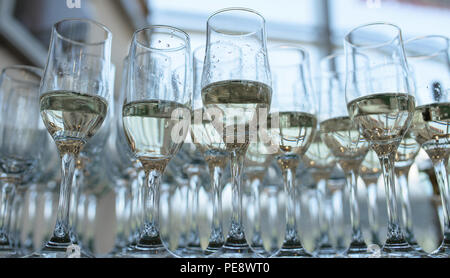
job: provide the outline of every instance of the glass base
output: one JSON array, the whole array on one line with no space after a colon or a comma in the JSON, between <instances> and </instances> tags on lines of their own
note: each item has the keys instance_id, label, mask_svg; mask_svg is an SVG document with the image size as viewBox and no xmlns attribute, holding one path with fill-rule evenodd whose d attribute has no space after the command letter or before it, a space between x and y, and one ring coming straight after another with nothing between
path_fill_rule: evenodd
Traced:
<instances>
[{"instance_id":1,"label":"glass base","mask_svg":"<svg viewBox=\"0 0 450 278\"><path fill-rule=\"evenodd\" d=\"M127 253L127 257L132 258L180 258L176 254L172 252L163 245L153 245L147 246L138 244L135 248Z\"/></svg>"},{"instance_id":2,"label":"glass base","mask_svg":"<svg viewBox=\"0 0 450 278\"><path fill-rule=\"evenodd\" d=\"M254 252L257 253L263 257L269 257L270 255L270 253L266 251L264 247L261 245L252 245L251 247Z\"/></svg>"},{"instance_id":3,"label":"glass base","mask_svg":"<svg viewBox=\"0 0 450 278\"><path fill-rule=\"evenodd\" d=\"M207 257L210 258L264 258L261 255L253 251L253 250L245 241L241 243L231 243L227 242L219 249L214 253Z\"/></svg>"},{"instance_id":4,"label":"glass base","mask_svg":"<svg viewBox=\"0 0 450 278\"><path fill-rule=\"evenodd\" d=\"M405 241L404 242L392 243L386 243L381 250L381 257L384 258L426 258L430 256L420 254L412 247Z\"/></svg>"},{"instance_id":5,"label":"glass base","mask_svg":"<svg viewBox=\"0 0 450 278\"><path fill-rule=\"evenodd\" d=\"M213 241L209 243L207 247L204 251L204 255L207 256L209 256L215 253L223 246L223 242L215 242Z\"/></svg>"},{"instance_id":6,"label":"glass base","mask_svg":"<svg viewBox=\"0 0 450 278\"><path fill-rule=\"evenodd\" d=\"M187 247L177 253L177 255L178 255L183 258L204 258L205 256L205 254L202 248L198 246L196 247Z\"/></svg>"},{"instance_id":7,"label":"glass base","mask_svg":"<svg viewBox=\"0 0 450 278\"><path fill-rule=\"evenodd\" d=\"M352 242L351 242L349 247L344 251L343 256L349 258L365 258L376 257L380 257L380 247L377 245L370 245L369 249L365 242L356 241Z\"/></svg>"},{"instance_id":8,"label":"glass base","mask_svg":"<svg viewBox=\"0 0 450 278\"><path fill-rule=\"evenodd\" d=\"M314 256L320 258L334 258L338 257L338 254L331 244L323 244L319 246L313 253Z\"/></svg>"},{"instance_id":9,"label":"glass base","mask_svg":"<svg viewBox=\"0 0 450 278\"><path fill-rule=\"evenodd\" d=\"M314 256L304 249L302 245L290 246L283 244L283 245L277 252L270 256L270 258L310 258L314 257Z\"/></svg>"},{"instance_id":10,"label":"glass base","mask_svg":"<svg viewBox=\"0 0 450 278\"><path fill-rule=\"evenodd\" d=\"M71 244L71 245L62 246L58 247L53 247L45 246L41 251L35 252L31 254L24 257L25 258L94 258L94 256L89 252L83 249L78 245Z\"/></svg>"},{"instance_id":11,"label":"glass base","mask_svg":"<svg viewBox=\"0 0 450 278\"><path fill-rule=\"evenodd\" d=\"M19 251L13 248L6 247L2 247L1 249L0 247L0 258L18 258L23 256L23 254Z\"/></svg>"},{"instance_id":12,"label":"glass base","mask_svg":"<svg viewBox=\"0 0 450 278\"><path fill-rule=\"evenodd\" d=\"M436 250L432 252L429 256L435 258L450 258L450 244L442 243L440 247Z\"/></svg>"}]
</instances>

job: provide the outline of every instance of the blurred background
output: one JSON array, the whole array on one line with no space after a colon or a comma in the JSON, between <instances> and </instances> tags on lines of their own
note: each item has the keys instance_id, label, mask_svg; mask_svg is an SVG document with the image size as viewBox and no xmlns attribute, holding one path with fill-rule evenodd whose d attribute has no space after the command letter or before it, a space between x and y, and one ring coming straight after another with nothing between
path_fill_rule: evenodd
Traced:
<instances>
[{"instance_id":1,"label":"blurred background","mask_svg":"<svg viewBox=\"0 0 450 278\"><path fill-rule=\"evenodd\" d=\"M63 18L83 17L93 19L109 27L113 34L112 61L116 67L116 101L118 97L122 73L122 64L128 50L133 31L148 24L158 24L171 25L185 30L191 37L192 50L205 43L206 20L211 13L222 8L234 6L247 7L259 11L267 20L267 32L269 44L286 43L299 43L310 52L313 76L318 76L318 66L320 59L332 53L342 51L343 36L354 27L368 22L381 21L394 23L402 29L404 39L431 34L450 36L450 0L276 0L224 0L220 1L200 0L68 0L0 0L0 68L16 64L27 64L41 67L45 66L52 25ZM430 167L427 155L421 152L410 174L410 182L415 230L417 239L427 251L432 251L440 240L439 211L435 205L432 175L427 174ZM90 210L88 202L86 209L92 228L93 250L100 255L110 251L114 245L116 224L115 207L115 195L110 180L102 178L98 180L104 190L95 191L95 205ZM283 204L282 188L267 186L262 199L264 219L269 219L273 209L270 205L273 198L278 198L278 203ZM203 242L207 240L209 228L209 203L206 190L201 191L201 212L204 216L201 233ZM302 217L301 229L305 232L306 241L313 242L315 228L314 218ZM386 206L383 194L384 188L381 181L379 185L380 223L385 223ZM367 193L363 184L359 193L363 206L361 210L363 219L367 219L367 210L364 206ZM226 220L231 192L225 188L223 200ZM304 206L310 205L310 215L314 215L314 207L305 200ZM308 192L307 182L299 181L304 187L306 199ZM45 204L41 204L34 209L43 211ZM177 198L182 199L177 192L172 202L177 203ZM345 219L348 223L348 211L344 206ZM283 208L277 208L284 218ZM163 205L161 213L165 214L166 209ZM167 197L163 191L161 200ZM308 248L314 243L305 243ZM366 36L378 36L370 33ZM176 217L170 221L178 221ZM284 231L279 231L281 237ZM367 227L364 221L362 226ZM267 233L262 236L269 237Z\"/></svg>"}]
</instances>

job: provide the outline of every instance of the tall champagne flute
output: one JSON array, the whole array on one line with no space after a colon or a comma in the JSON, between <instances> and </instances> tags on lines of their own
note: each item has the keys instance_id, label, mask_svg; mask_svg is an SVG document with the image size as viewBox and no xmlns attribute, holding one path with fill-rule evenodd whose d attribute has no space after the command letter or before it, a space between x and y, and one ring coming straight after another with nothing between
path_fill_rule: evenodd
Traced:
<instances>
[{"instance_id":1,"label":"tall champagne flute","mask_svg":"<svg viewBox=\"0 0 450 278\"><path fill-rule=\"evenodd\" d=\"M192 91L191 86L190 43L189 37L184 31L168 26L150 26L139 30L134 33L129 55L128 87L123 107L123 124L130 148L141 163L146 175L146 181L143 187L142 203L144 207L144 222L138 243L133 251L134 257L176 257L164 245L161 239L159 225L159 187L162 176L167 165L182 145L189 129Z\"/></svg>"},{"instance_id":2,"label":"tall champagne flute","mask_svg":"<svg viewBox=\"0 0 450 278\"><path fill-rule=\"evenodd\" d=\"M232 178L232 190L233 194L231 227L227 238L222 248L212 255L216 257L250 257L257 256L248 245L242 223L242 198L241 189L244 158L250 141L250 123L255 120L258 110L269 107L272 93L271 87L271 79L266 47L265 20L261 15L252 10L241 8L228 8L216 12L208 19L206 52L202 78L202 99L208 113L215 122L214 126L224 139L226 150L230 153ZM228 63L231 57L240 60L240 63Z\"/></svg>"},{"instance_id":3,"label":"tall champagne flute","mask_svg":"<svg viewBox=\"0 0 450 278\"><path fill-rule=\"evenodd\" d=\"M40 91L41 91L40 105L42 118L58 149L62 164L62 175L60 195L56 225L52 237L40 252L30 255L34 257L66 257L66 251L71 244L69 218L72 186L76 161L84 146L101 126L107 114L110 96L109 85L110 73L111 45L112 35L106 27L96 22L85 19L67 19L56 23L53 27L48 58Z\"/></svg>"},{"instance_id":4,"label":"tall champagne flute","mask_svg":"<svg viewBox=\"0 0 450 278\"><path fill-rule=\"evenodd\" d=\"M378 198L377 186L378 180L381 174L381 168L378 157L374 151L370 150L363 161L359 169L360 175L366 186L367 190L367 199L368 215L369 229L371 237L370 242L379 246L382 246L379 236L379 226L378 219L379 221L378 206Z\"/></svg>"},{"instance_id":5,"label":"tall champagne flute","mask_svg":"<svg viewBox=\"0 0 450 278\"><path fill-rule=\"evenodd\" d=\"M414 116L412 128L413 134L416 140L427 153L433 164L441 196L444 225L444 238L440 247L430 255L438 257L450 257L450 187L448 183L448 174L446 168L450 152L450 144L449 146L450 134L449 130L450 124L449 112L450 106L450 74L449 41L448 37L438 36L427 36L409 40L405 43L405 47L411 72L414 81L417 98L417 107Z\"/></svg>"},{"instance_id":6,"label":"tall champagne flute","mask_svg":"<svg viewBox=\"0 0 450 278\"><path fill-rule=\"evenodd\" d=\"M286 229L284 242L280 249L271 257L313 257L303 247L298 231L295 208L299 198L296 197L295 174L301 158L308 149L314 138L317 126L316 105L309 68L309 54L301 48L296 46L278 46L270 49L269 53L272 64L272 75L274 87L273 97L268 122L268 130L270 138L275 147L276 159L282 172L286 197Z\"/></svg>"},{"instance_id":7,"label":"tall champagne flute","mask_svg":"<svg viewBox=\"0 0 450 278\"><path fill-rule=\"evenodd\" d=\"M37 68L25 66L11 66L2 70L0 77L0 175L1 196L0 223L0 257L15 257L20 256L20 251L14 245L14 241L13 234L11 230L11 215L13 212L13 205L15 193L18 187L22 185L30 174L36 168L42 152L46 146L46 137L45 128L39 118L39 87L42 75L42 70Z\"/></svg>"},{"instance_id":8,"label":"tall champagne flute","mask_svg":"<svg viewBox=\"0 0 450 278\"><path fill-rule=\"evenodd\" d=\"M321 97L321 108L319 116L321 121L320 126L322 138L335 157L338 163L346 175L349 197L350 217L352 228L351 242L348 248L344 253L344 256L357 258L362 257L367 257L371 254L367 251L367 246L365 242L360 224L360 217L359 206L357 196L357 178L359 174L359 168L369 149L367 141L363 139L356 126L349 117L346 107L344 86L345 84L345 55L339 54L335 54L324 58L321 62L322 80ZM355 57L360 68L367 69L368 62L365 56L360 55Z\"/></svg>"},{"instance_id":9,"label":"tall champagne flute","mask_svg":"<svg viewBox=\"0 0 450 278\"><path fill-rule=\"evenodd\" d=\"M192 142L196 145L198 150L202 153L208 165L210 177L211 189L211 197L213 208L211 231L208 245L204 253L207 255L211 255L222 247L224 240L222 225L222 174L229 158L223 138L214 127L209 116L205 111L206 110L202 100L201 87L201 79L203 72L203 68L205 53L205 46L201 46L194 50L193 55L194 83L193 111L193 120L191 124L191 128ZM233 57L230 62L234 61Z\"/></svg>"},{"instance_id":10,"label":"tall champagne flute","mask_svg":"<svg viewBox=\"0 0 450 278\"><path fill-rule=\"evenodd\" d=\"M357 27L349 32L345 37L344 44L347 65L346 86L346 99L351 119L357 124L363 136L369 143L371 147L377 154L380 160L384 178L388 211L388 234L386 242L382 249L382 256L391 257L408 257L415 256L413 249L406 240L397 215L397 201L395 191L395 185L394 166L395 154L400 143L410 126L414 112L415 102L408 79L408 73L401 32L397 26L387 23L373 23ZM370 70L360 70L354 57L359 54L368 57L370 65Z\"/></svg>"}]
</instances>

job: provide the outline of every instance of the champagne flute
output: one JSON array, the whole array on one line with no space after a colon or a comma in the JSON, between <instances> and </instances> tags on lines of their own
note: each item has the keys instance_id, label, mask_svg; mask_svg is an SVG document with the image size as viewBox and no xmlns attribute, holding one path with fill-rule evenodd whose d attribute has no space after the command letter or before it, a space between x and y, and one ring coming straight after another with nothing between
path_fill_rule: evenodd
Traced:
<instances>
[{"instance_id":1,"label":"champagne flute","mask_svg":"<svg viewBox=\"0 0 450 278\"><path fill-rule=\"evenodd\" d=\"M69 248L73 243L70 237L70 228L69 221L72 186L76 161L84 146L102 125L107 114L110 95L109 85L110 73L111 45L112 35L106 27L96 22L85 19L67 19L56 23L53 27L49 53L41 88L40 108L42 117L48 131L52 136L60 154L62 165L62 175L59 206L56 224L52 237L40 252L32 254L31 257L67 257L73 248ZM81 256L88 256L82 252Z\"/></svg>"},{"instance_id":2,"label":"champagne flute","mask_svg":"<svg viewBox=\"0 0 450 278\"><path fill-rule=\"evenodd\" d=\"M394 166L395 154L400 143L410 126L414 112L415 102L408 79L408 73L401 32L397 26L387 23L371 23L354 28L345 36L344 45L347 65L346 86L346 99L351 119L357 124L363 136L369 143L371 147L378 155L383 173L388 211L388 234L386 242L381 251L383 257L412 257L417 255L406 240L397 215L397 201L395 191L395 185ZM358 66L356 55L365 55L369 60L370 68L362 70ZM368 31L373 35L367 36Z\"/></svg>"},{"instance_id":3,"label":"champagne flute","mask_svg":"<svg viewBox=\"0 0 450 278\"><path fill-rule=\"evenodd\" d=\"M144 211L144 222L141 232L139 241L132 253L134 257L176 257L164 245L161 239L159 225L159 187L162 176L167 165L182 145L189 129L192 93L191 88L190 43L189 36L183 31L173 27L156 25L138 30L134 33L129 56L128 86L123 107L123 125L130 148L141 163L146 175L146 181L143 185L142 203Z\"/></svg>"},{"instance_id":4,"label":"champagne flute","mask_svg":"<svg viewBox=\"0 0 450 278\"><path fill-rule=\"evenodd\" d=\"M233 194L231 227L227 238L223 247L211 256L217 257L259 257L248 245L242 223L242 198L241 189L244 158L250 141L250 123L256 119L257 111L270 105L272 91L270 86L271 80L266 47L265 20L261 15L252 10L241 8L230 8L218 11L209 18L207 24L207 37L206 52L202 78L202 95L203 103L210 117L215 120L214 127L224 139L226 150L230 153L232 178L232 190ZM241 63L228 63L231 57Z\"/></svg>"},{"instance_id":5,"label":"champagne flute","mask_svg":"<svg viewBox=\"0 0 450 278\"><path fill-rule=\"evenodd\" d=\"M203 68L206 46L200 46L193 52L194 86L193 108L194 112L191 127L192 140L204 157L208 165L211 185L211 198L213 201L213 210L211 230L208 246L204 252L206 256L214 253L222 247L224 240L222 225L222 174L228 161L229 155L222 137L214 127L209 116L205 111L206 109L203 104L201 90L201 79L203 72ZM231 60L233 62L234 56Z\"/></svg>"},{"instance_id":6,"label":"champagne flute","mask_svg":"<svg viewBox=\"0 0 450 278\"><path fill-rule=\"evenodd\" d=\"M14 245L15 240L10 230L12 219L14 197L18 187L24 183L33 170L36 168L42 152L46 145L46 136L45 129L39 118L39 87L42 75L42 70L37 68L25 66L11 66L2 70L0 77L0 118L2 119L0 123L0 182L1 188L0 231L0 257L15 257L20 256L20 251Z\"/></svg>"},{"instance_id":7,"label":"champagne flute","mask_svg":"<svg viewBox=\"0 0 450 278\"><path fill-rule=\"evenodd\" d=\"M442 209L444 221L444 238L440 247L430 255L437 257L450 257L450 191L448 183L447 165L450 152L449 142L450 136L449 128L450 124L448 113L450 106L450 74L449 41L448 37L438 36L427 36L408 40L405 44L405 48L407 55L411 73L415 82L415 89L417 93L417 101L418 105L414 116L412 128L413 134L416 140L427 153L433 164L440 192L442 203Z\"/></svg>"},{"instance_id":8,"label":"champagne flute","mask_svg":"<svg viewBox=\"0 0 450 278\"><path fill-rule=\"evenodd\" d=\"M363 139L358 130L348 115L346 107L344 86L345 82L345 55L338 54L325 57L321 62L322 78L321 98L320 125L322 137L325 143L331 151L344 172L347 180L347 186L349 194L349 198L350 216L352 228L352 235L351 242L348 248L344 253L344 256L357 258L370 256L365 242L360 224L359 206L357 196L357 178L359 174L359 168L368 151L368 143ZM361 68L367 69L367 59L363 56L354 56Z\"/></svg>"},{"instance_id":9,"label":"champagne flute","mask_svg":"<svg viewBox=\"0 0 450 278\"><path fill-rule=\"evenodd\" d=\"M295 173L301 158L308 149L314 138L317 126L314 92L312 86L309 68L309 54L301 48L296 46L279 46L270 49L269 53L272 64L272 74L274 85L273 100L271 106L268 123L268 130L270 138L275 147L276 159L282 172L286 197L287 197L286 212L286 227L285 238L280 250L270 257L313 257L303 247L298 231L295 208L299 198L296 198L295 189Z\"/></svg>"},{"instance_id":10,"label":"champagne flute","mask_svg":"<svg viewBox=\"0 0 450 278\"><path fill-rule=\"evenodd\" d=\"M379 236L379 227L378 220L379 216L378 211L378 205L377 196L378 198L377 186L378 180L381 174L381 168L378 157L374 151L370 150L363 161L360 168L360 175L365 184L367 188L367 196L368 216L369 228L371 236L371 243L380 246L382 245Z\"/></svg>"}]
</instances>

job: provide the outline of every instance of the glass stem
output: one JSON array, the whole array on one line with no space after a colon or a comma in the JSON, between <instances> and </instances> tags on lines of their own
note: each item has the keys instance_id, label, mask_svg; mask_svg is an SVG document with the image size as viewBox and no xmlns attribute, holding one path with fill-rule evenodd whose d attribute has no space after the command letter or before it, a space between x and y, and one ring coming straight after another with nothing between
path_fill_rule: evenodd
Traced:
<instances>
[{"instance_id":1,"label":"glass stem","mask_svg":"<svg viewBox=\"0 0 450 278\"><path fill-rule=\"evenodd\" d=\"M223 171L222 167L214 165L209 165L210 173L210 179L212 183L213 195L213 211L211 233L209 240L208 248L219 248L223 245L224 239L222 225L222 192L221 183L220 183Z\"/></svg>"},{"instance_id":2,"label":"glass stem","mask_svg":"<svg viewBox=\"0 0 450 278\"><path fill-rule=\"evenodd\" d=\"M286 159L280 159L279 163L281 167L283 176L284 184L284 188L287 199L286 210L286 229L285 238L283 246L293 246L300 247L301 243L298 234L296 220L296 210L295 212L296 203L295 180L296 168L299 162L296 158L290 158Z\"/></svg>"},{"instance_id":3,"label":"glass stem","mask_svg":"<svg viewBox=\"0 0 450 278\"><path fill-rule=\"evenodd\" d=\"M351 224L352 228L352 243L365 244L360 224L360 216L357 191L357 174L355 170L352 170L346 174L347 183L349 195L350 217Z\"/></svg>"},{"instance_id":4,"label":"glass stem","mask_svg":"<svg viewBox=\"0 0 450 278\"><path fill-rule=\"evenodd\" d=\"M198 218L199 211L198 209L199 205L198 196L199 198L200 180L198 174L192 174L189 179L190 194L191 212L190 233L188 247L200 247L199 230L198 223L199 225L199 216Z\"/></svg>"},{"instance_id":5,"label":"glass stem","mask_svg":"<svg viewBox=\"0 0 450 278\"><path fill-rule=\"evenodd\" d=\"M65 153L61 155L62 170L61 175L61 184L60 191L56 224L53 234L50 240L47 245L49 247L56 247L61 246L66 247L71 244L69 225L70 209L72 186L74 176L75 166L77 158L77 154L71 153Z\"/></svg>"},{"instance_id":6,"label":"glass stem","mask_svg":"<svg viewBox=\"0 0 450 278\"><path fill-rule=\"evenodd\" d=\"M70 232L71 241L76 245L79 240L77 230L79 228L78 217L78 207L80 199L80 195L84 181L84 174L82 168L76 167L75 169L74 176L75 180L73 184L71 196L71 216L69 220Z\"/></svg>"},{"instance_id":7,"label":"glass stem","mask_svg":"<svg viewBox=\"0 0 450 278\"><path fill-rule=\"evenodd\" d=\"M377 193L377 184L375 183L371 183L367 186L368 202L368 218L371 236L372 245L373 244L379 244L379 239L378 234L379 230L378 219L378 214Z\"/></svg>"},{"instance_id":8,"label":"glass stem","mask_svg":"<svg viewBox=\"0 0 450 278\"><path fill-rule=\"evenodd\" d=\"M413 232L413 228L411 208L409 197L408 179L407 178L408 171L402 171L397 174L397 179L399 184L401 200L402 216L402 223L405 230L405 234L406 238L409 243L415 243L415 238Z\"/></svg>"},{"instance_id":9,"label":"glass stem","mask_svg":"<svg viewBox=\"0 0 450 278\"><path fill-rule=\"evenodd\" d=\"M117 226L116 247L122 247L125 241L125 232L127 217L126 218L127 208L127 189L125 181L120 180L116 182L115 191L115 198L116 196L115 205Z\"/></svg>"},{"instance_id":10,"label":"glass stem","mask_svg":"<svg viewBox=\"0 0 450 278\"><path fill-rule=\"evenodd\" d=\"M441 198L442 204L442 208L444 224L443 226L444 230L444 244L450 245L450 187L448 182L448 178L445 160L441 160L434 163L435 171L439 187Z\"/></svg>"},{"instance_id":11,"label":"glass stem","mask_svg":"<svg viewBox=\"0 0 450 278\"><path fill-rule=\"evenodd\" d=\"M395 188L394 160L394 155L392 154L380 158L380 162L383 174L386 194L387 207L388 219L388 233L387 237L386 244L392 244L405 243L405 238L399 223L399 220L397 210L397 202Z\"/></svg>"},{"instance_id":12,"label":"glass stem","mask_svg":"<svg viewBox=\"0 0 450 278\"><path fill-rule=\"evenodd\" d=\"M338 189L332 193L332 199L333 221L333 226L336 227L335 233L336 241L336 248L339 250L345 249L344 238L344 231L345 223L344 225L343 204L343 194L342 189Z\"/></svg>"},{"instance_id":13,"label":"glass stem","mask_svg":"<svg viewBox=\"0 0 450 278\"><path fill-rule=\"evenodd\" d=\"M10 227L12 208L16 187L16 184L10 181L1 181L1 216L0 221L1 219L0 228L0 248L7 248L12 247L11 245L12 243L10 239Z\"/></svg>"},{"instance_id":14,"label":"glass stem","mask_svg":"<svg viewBox=\"0 0 450 278\"><path fill-rule=\"evenodd\" d=\"M25 203L25 196L27 192L27 187L21 186L16 187L16 193L13 200L13 208L14 212L12 221L10 226L12 231L12 236L14 241L14 245L16 249L22 248L21 232L22 232L24 225L25 217L23 208Z\"/></svg>"},{"instance_id":15,"label":"glass stem","mask_svg":"<svg viewBox=\"0 0 450 278\"><path fill-rule=\"evenodd\" d=\"M143 187L143 200L144 226L141 232L140 238L138 246L162 246L162 241L160 236L159 225L159 191L160 183L162 175L160 171L156 170L146 170L146 183Z\"/></svg>"},{"instance_id":16,"label":"glass stem","mask_svg":"<svg viewBox=\"0 0 450 278\"><path fill-rule=\"evenodd\" d=\"M231 159L231 163L232 187L232 206L231 225L227 240L227 242L239 244L247 244L246 242L244 230L242 222L242 195L241 193L242 177L244 162L244 156L246 149L244 150L234 150L230 152Z\"/></svg>"},{"instance_id":17,"label":"glass stem","mask_svg":"<svg viewBox=\"0 0 450 278\"><path fill-rule=\"evenodd\" d=\"M329 245L330 241L329 236L329 225L328 218L329 212L328 214L327 197L327 184L326 180L321 179L318 184L316 192L318 203L318 209L319 217L318 215L319 229L320 234L319 239L319 245Z\"/></svg>"},{"instance_id":18,"label":"glass stem","mask_svg":"<svg viewBox=\"0 0 450 278\"><path fill-rule=\"evenodd\" d=\"M263 243L261 233L261 227L260 206L260 191L262 183L260 179L258 178L254 178L251 182L251 187L253 198L254 215L253 224L253 231L252 246L262 247Z\"/></svg>"}]
</instances>

